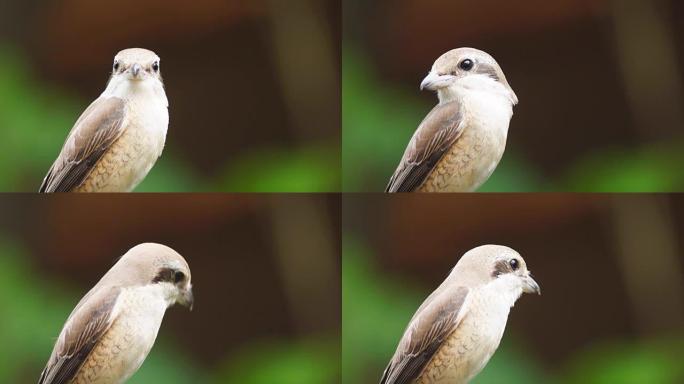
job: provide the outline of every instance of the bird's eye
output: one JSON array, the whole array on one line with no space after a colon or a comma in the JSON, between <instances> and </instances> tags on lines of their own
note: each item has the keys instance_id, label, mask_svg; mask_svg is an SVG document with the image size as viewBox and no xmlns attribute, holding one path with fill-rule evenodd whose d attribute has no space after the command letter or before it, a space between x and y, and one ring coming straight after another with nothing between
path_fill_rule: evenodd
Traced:
<instances>
[{"instance_id":1,"label":"bird's eye","mask_svg":"<svg viewBox=\"0 0 684 384\"><path fill-rule=\"evenodd\" d=\"M118 60L115 60L113 64L113 69L115 72L119 70L120 64Z\"/></svg>"},{"instance_id":2,"label":"bird's eye","mask_svg":"<svg viewBox=\"0 0 684 384\"><path fill-rule=\"evenodd\" d=\"M470 71L474 66L474 62L470 59L465 59L459 63L459 68L460 68L465 71Z\"/></svg>"},{"instance_id":3,"label":"bird's eye","mask_svg":"<svg viewBox=\"0 0 684 384\"><path fill-rule=\"evenodd\" d=\"M519 266L519 261L516 259L511 259L509 262L509 263L511 267L514 271L518 269L520 265Z\"/></svg>"},{"instance_id":4,"label":"bird's eye","mask_svg":"<svg viewBox=\"0 0 684 384\"><path fill-rule=\"evenodd\" d=\"M174 275L174 279L175 283L179 283L183 281L185 278L185 277L184 273L180 271L176 271Z\"/></svg>"},{"instance_id":5,"label":"bird's eye","mask_svg":"<svg viewBox=\"0 0 684 384\"><path fill-rule=\"evenodd\" d=\"M160 62L156 61L152 64L152 70L153 68L154 72L158 72L159 70L159 63Z\"/></svg>"}]
</instances>

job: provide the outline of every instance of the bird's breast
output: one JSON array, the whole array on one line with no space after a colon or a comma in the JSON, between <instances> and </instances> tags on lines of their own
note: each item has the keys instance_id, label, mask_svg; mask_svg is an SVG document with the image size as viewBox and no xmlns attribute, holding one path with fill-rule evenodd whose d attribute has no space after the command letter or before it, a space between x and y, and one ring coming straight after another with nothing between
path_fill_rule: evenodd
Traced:
<instances>
[{"instance_id":1,"label":"bird's breast","mask_svg":"<svg viewBox=\"0 0 684 384\"><path fill-rule=\"evenodd\" d=\"M166 302L156 293L144 288L136 288L122 291L117 301L114 311L115 320L86 360L75 379L73 384L112 384L123 383L139 369L152 347L154 343L166 309Z\"/></svg>"},{"instance_id":2,"label":"bird's breast","mask_svg":"<svg viewBox=\"0 0 684 384\"><path fill-rule=\"evenodd\" d=\"M112 192L131 191L143 180L162 153L164 147L168 125L168 109L160 102L152 100L134 100L128 102L127 106L124 133L112 145L100 159L78 190L84 192Z\"/></svg>"},{"instance_id":3,"label":"bird's breast","mask_svg":"<svg viewBox=\"0 0 684 384\"><path fill-rule=\"evenodd\" d=\"M473 96L462 101L462 106L465 126L459 138L437 163L419 190L425 192L471 192L479 188L493 173L502 157L505 150L508 128L512 113L511 104L503 100L494 99L484 96Z\"/></svg>"},{"instance_id":4,"label":"bird's breast","mask_svg":"<svg viewBox=\"0 0 684 384\"><path fill-rule=\"evenodd\" d=\"M131 129L135 134L150 157L154 160L160 156L164 146L169 123L168 108L160 100L154 99L150 100L142 99L134 99L129 102Z\"/></svg>"},{"instance_id":5,"label":"bird's breast","mask_svg":"<svg viewBox=\"0 0 684 384\"><path fill-rule=\"evenodd\" d=\"M457 329L450 335L439 350L425 367L420 377L416 380L416 384L455 384L466 383L482 370L498 347L504 331L510 306L500 304L500 300L485 293L484 295L474 295L468 308L468 312Z\"/></svg>"}]
</instances>

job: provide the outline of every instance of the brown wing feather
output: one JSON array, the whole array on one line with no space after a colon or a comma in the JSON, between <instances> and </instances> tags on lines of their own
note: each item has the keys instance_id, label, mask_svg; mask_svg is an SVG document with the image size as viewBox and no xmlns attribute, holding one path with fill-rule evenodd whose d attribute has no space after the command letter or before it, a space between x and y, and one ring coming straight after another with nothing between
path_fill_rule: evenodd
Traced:
<instances>
[{"instance_id":1,"label":"brown wing feather","mask_svg":"<svg viewBox=\"0 0 684 384\"><path fill-rule=\"evenodd\" d=\"M420 125L409 143L401 161L386 188L385 192L409 192L414 191L420 187L435 166L444 155L459 138L464 128L463 119L463 114L457 101L436 106L426 117Z\"/></svg>"},{"instance_id":2,"label":"brown wing feather","mask_svg":"<svg viewBox=\"0 0 684 384\"><path fill-rule=\"evenodd\" d=\"M384 372L379 384L408 384L417 378L449 335L456 330L465 312L464 304L469 290L464 287L459 287L455 292L443 293L437 296L428 298L414 316L405 332L393 357Z\"/></svg>"},{"instance_id":3,"label":"brown wing feather","mask_svg":"<svg viewBox=\"0 0 684 384\"><path fill-rule=\"evenodd\" d=\"M71 381L94 348L113 322L112 311L120 291L117 287L106 288L102 287L89 293L81 300L67 320L54 348L51 356L39 379L38 384L65 384Z\"/></svg>"},{"instance_id":4,"label":"brown wing feather","mask_svg":"<svg viewBox=\"0 0 684 384\"><path fill-rule=\"evenodd\" d=\"M68 136L58 157L49 170L40 187L39 192L43 193L58 192L69 192L79 186L89 174L93 167L109 148L122 134L125 115L125 102L121 98L112 97L108 98L99 98L92 103L79 118Z\"/></svg>"}]
</instances>

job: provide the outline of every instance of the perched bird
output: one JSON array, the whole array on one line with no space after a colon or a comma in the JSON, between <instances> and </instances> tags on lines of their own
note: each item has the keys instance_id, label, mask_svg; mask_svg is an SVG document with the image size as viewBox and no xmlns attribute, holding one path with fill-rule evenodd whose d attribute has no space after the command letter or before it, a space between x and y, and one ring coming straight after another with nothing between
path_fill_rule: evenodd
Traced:
<instances>
[{"instance_id":1,"label":"perched bird","mask_svg":"<svg viewBox=\"0 0 684 384\"><path fill-rule=\"evenodd\" d=\"M57 340L49 360L40 377L38 384L122 384L138 370L153 346L166 309L177 302L192 309L193 298L190 269L183 257L167 246L145 242L130 249L79 302L67 320Z\"/></svg>"},{"instance_id":2,"label":"perched bird","mask_svg":"<svg viewBox=\"0 0 684 384\"><path fill-rule=\"evenodd\" d=\"M512 108L519 100L509 85L501 69L495 60L485 52L471 48L459 48L448 52L437 59L428 75L421 84L421 89L437 91L439 102L425 118L414 133L396 170L386 188L386 192L468 192L476 190L488 179L498 164L504 152L509 124L513 113Z\"/></svg>"},{"instance_id":3,"label":"perched bird","mask_svg":"<svg viewBox=\"0 0 684 384\"><path fill-rule=\"evenodd\" d=\"M399 344L381 379L380 384L455 384L466 383L481 371L496 350L502 337L510 309L523 292L540 294L540 288L527 269L525 262L517 252L507 247L495 245L485 245L472 249L463 255L444 282L423 302L409 323Z\"/></svg>"},{"instance_id":4,"label":"perched bird","mask_svg":"<svg viewBox=\"0 0 684 384\"><path fill-rule=\"evenodd\" d=\"M114 59L112 74L105 90L81 115L68 135L59 155L49 170L40 187L39 192L128 192L133 190L145 177L161 154L164 146L169 121L167 100L160 72L160 58L153 52L139 47L120 51Z\"/></svg>"}]
</instances>

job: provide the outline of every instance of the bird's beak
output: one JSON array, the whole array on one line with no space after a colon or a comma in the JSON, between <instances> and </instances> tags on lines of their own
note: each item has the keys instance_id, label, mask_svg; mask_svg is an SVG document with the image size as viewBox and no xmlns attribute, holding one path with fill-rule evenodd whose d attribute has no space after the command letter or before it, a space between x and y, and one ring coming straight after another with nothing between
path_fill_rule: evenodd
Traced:
<instances>
[{"instance_id":1,"label":"bird's beak","mask_svg":"<svg viewBox=\"0 0 684 384\"><path fill-rule=\"evenodd\" d=\"M523 292L531 294L531 293L535 293L539 295L541 295L540 287L537 282L533 279L532 275L528 272L527 276L523 277Z\"/></svg>"},{"instance_id":2,"label":"bird's beak","mask_svg":"<svg viewBox=\"0 0 684 384\"><path fill-rule=\"evenodd\" d=\"M511 101L511 102L513 105L517 105L518 103L518 98L514 91L511 88L510 90L510 94L509 98Z\"/></svg>"},{"instance_id":3,"label":"bird's beak","mask_svg":"<svg viewBox=\"0 0 684 384\"><path fill-rule=\"evenodd\" d=\"M194 302L194 297L192 289L192 287L188 287L188 289L184 291L180 301L179 299L180 304L187 307L191 311L192 311Z\"/></svg>"},{"instance_id":4,"label":"bird's beak","mask_svg":"<svg viewBox=\"0 0 684 384\"><path fill-rule=\"evenodd\" d=\"M135 63L131 68L131 72L133 76L133 77L137 78L142 68L139 64Z\"/></svg>"},{"instance_id":5,"label":"bird's beak","mask_svg":"<svg viewBox=\"0 0 684 384\"><path fill-rule=\"evenodd\" d=\"M449 85L450 85L455 78L455 76L449 75L439 75L434 71L430 71L428 75L422 81L420 86L420 90L425 90L436 91Z\"/></svg>"}]
</instances>

